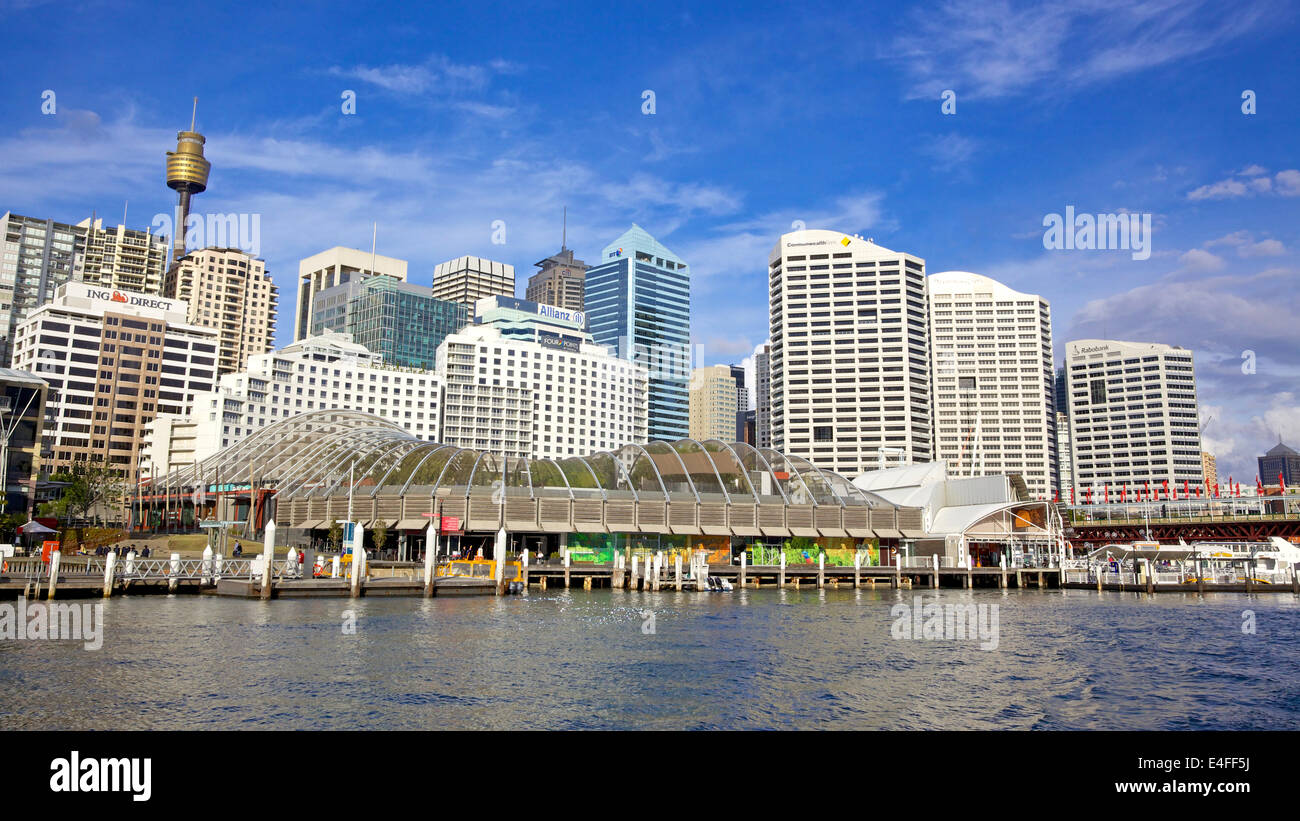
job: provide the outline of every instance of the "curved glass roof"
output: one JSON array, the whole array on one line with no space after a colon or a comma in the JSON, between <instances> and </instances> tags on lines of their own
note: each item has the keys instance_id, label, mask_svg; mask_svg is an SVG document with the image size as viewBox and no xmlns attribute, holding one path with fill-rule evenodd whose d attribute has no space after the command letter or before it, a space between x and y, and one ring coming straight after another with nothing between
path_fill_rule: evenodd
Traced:
<instances>
[{"instance_id":1,"label":"curved glass roof","mask_svg":"<svg viewBox=\"0 0 1300 821\"><path fill-rule=\"evenodd\" d=\"M681 440L629 444L617 450L561 459L518 458L418 439L395 423L371 414L341 410L321 410L300 414L271 424L201 462L160 478L159 484L174 488L231 483L276 488L281 499L345 495L351 490L354 496L399 495L480 495L503 489L505 495L532 498L547 497L767 504L797 504L894 507L889 501L801 458L738 442Z\"/></svg>"}]
</instances>

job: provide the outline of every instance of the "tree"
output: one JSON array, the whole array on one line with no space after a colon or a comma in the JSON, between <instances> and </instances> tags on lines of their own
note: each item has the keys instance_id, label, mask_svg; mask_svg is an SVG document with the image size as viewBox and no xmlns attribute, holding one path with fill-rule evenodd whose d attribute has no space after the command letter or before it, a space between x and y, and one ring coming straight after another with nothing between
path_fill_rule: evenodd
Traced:
<instances>
[{"instance_id":1,"label":"tree","mask_svg":"<svg viewBox=\"0 0 1300 821\"><path fill-rule=\"evenodd\" d=\"M118 472L105 466L101 457L73 461L70 471L52 475L51 480L68 483L60 499L53 504L56 515L76 520L89 518L93 511L119 509L126 495L126 484Z\"/></svg>"},{"instance_id":2,"label":"tree","mask_svg":"<svg viewBox=\"0 0 1300 821\"><path fill-rule=\"evenodd\" d=\"M16 542L18 533L17 528L26 522L22 521L25 517L21 514L10 514L0 515L0 542L9 543Z\"/></svg>"},{"instance_id":3,"label":"tree","mask_svg":"<svg viewBox=\"0 0 1300 821\"><path fill-rule=\"evenodd\" d=\"M343 532L340 522L332 521L327 532L327 543L333 552L339 552L341 547Z\"/></svg>"},{"instance_id":4,"label":"tree","mask_svg":"<svg viewBox=\"0 0 1300 821\"><path fill-rule=\"evenodd\" d=\"M372 530L375 552L379 553L385 549L388 536L388 531L387 527L381 520Z\"/></svg>"}]
</instances>

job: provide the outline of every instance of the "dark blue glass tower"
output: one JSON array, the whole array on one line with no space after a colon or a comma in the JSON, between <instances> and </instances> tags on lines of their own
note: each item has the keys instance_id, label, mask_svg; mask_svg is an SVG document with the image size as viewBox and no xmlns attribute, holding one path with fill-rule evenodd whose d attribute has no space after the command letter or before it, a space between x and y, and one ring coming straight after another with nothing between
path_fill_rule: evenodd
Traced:
<instances>
[{"instance_id":1,"label":"dark blue glass tower","mask_svg":"<svg viewBox=\"0 0 1300 821\"><path fill-rule=\"evenodd\" d=\"M621 358L635 361L646 369L648 378L648 438L671 441L689 436L690 321L690 283L686 264L636 224L603 250L598 264L587 271L585 301L588 329L596 343L607 347Z\"/></svg>"}]
</instances>

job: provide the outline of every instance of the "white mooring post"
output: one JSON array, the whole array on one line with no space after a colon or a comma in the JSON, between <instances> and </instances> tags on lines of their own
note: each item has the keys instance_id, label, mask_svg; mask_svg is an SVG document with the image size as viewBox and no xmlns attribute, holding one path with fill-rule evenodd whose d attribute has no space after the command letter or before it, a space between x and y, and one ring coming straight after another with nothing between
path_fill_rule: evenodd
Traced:
<instances>
[{"instance_id":1,"label":"white mooring post","mask_svg":"<svg viewBox=\"0 0 1300 821\"><path fill-rule=\"evenodd\" d=\"M132 550L127 554L124 566L124 573L128 576L133 576L135 571L135 566L136 552Z\"/></svg>"},{"instance_id":2,"label":"white mooring post","mask_svg":"<svg viewBox=\"0 0 1300 821\"><path fill-rule=\"evenodd\" d=\"M824 588L825 556L824 552L819 552L818 559L818 588L820 589Z\"/></svg>"},{"instance_id":3,"label":"white mooring post","mask_svg":"<svg viewBox=\"0 0 1300 821\"><path fill-rule=\"evenodd\" d=\"M862 550L855 550L854 557L854 588L855 590L860 588L860 571L862 560Z\"/></svg>"},{"instance_id":4,"label":"white mooring post","mask_svg":"<svg viewBox=\"0 0 1300 821\"><path fill-rule=\"evenodd\" d=\"M933 568L932 579L932 588L938 589L939 585L939 575L940 559L938 553L932 555L932 564Z\"/></svg>"},{"instance_id":5,"label":"white mooring post","mask_svg":"<svg viewBox=\"0 0 1300 821\"><path fill-rule=\"evenodd\" d=\"M224 564L224 556L220 553L216 553L213 558L213 583L215 584L219 582L222 576Z\"/></svg>"},{"instance_id":6,"label":"white mooring post","mask_svg":"<svg viewBox=\"0 0 1300 821\"><path fill-rule=\"evenodd\" d=\"M740 564L740 577L739 575L740 586L742 589L745 587L747 574L746 575L747 563L747 553L742 549L740 556L741 561Z\"/></svg>"},{"instance_id":7,"label":"white mooring post","mask_svg":"<svg viewBox=\"0 0 1300 821\"><path fill-rule=\"evenodd\" d=\"M211 547L206 546L202 555L201 566L201 585L206 586L212 583L213 553Z\"/></svg>"},{"instance_id":8,"label":"white mooring post","mask_svg":"<svg viewBox=\"0 0 1300 821\"><path fill-rule=\"evenodd\" d=\"M340 570L341 560L340 556L336 555L332 557L331 570L331 578L336 579L340 577Z\"/></svg>"},{"instance_id":9,"label":"white mooring post","mask_svg":"<svg viewBox=\"0 0 1300 821\"><path fill-rule=\"evenodd\" d=\"M47 598L52 599L55 597L60 566L61 554L61 550L54 550L51 555L49 571L49 579L47 591Z\"/></svg>"},{"instance_id":10,"label":"white mooring post","mask_svg":"<svg viewBox=\"0 0 1300 821\"><path fill-rule=\"evenodd\" d=\"M180 563L180 553L172 553L170 557L168 580L168 587L169 591L174 593L177 589L179 583Z\"/></svg>"},{"instance_id":11,"label":"white mooring post","mask_svg":"<svg viewBox=\"0 0 1300 821\"><path fill-rule=\"evenodd\" d=\"M780 551L779 572L779 588L784 589L786 585L786 554L784 549Z\"/></svg>"},{"instance_id":12,"label":"white mooring post","mask_svg":"<svg viewBox=\"0 0 1300 821\"><path fill-rule=\"evenodd\" d=\"M261 598L267 600L271 599L274 572L273 557L274 556L276 527L273 519L266 524L265 531L263 561L263 572Z\"/></svg>"},{"instance_id":13,"label":"white mooring post","mask_svg":"<svg viewBox=\"0 0 1300 821\"><path fill-rule=\"evenodd\" d=\"M111 596L116 568L117 554L111 552L106 555L104 582L103 587L103 597L107 598Z\"/></svg>"},{"instance_id":14,"label":"white mooring post","mask_svg":"<svg viewBox=\"0 0 1300 821\"><path fill-rule=\"evenodd\" d=\"M675 557L675 587L677 591L682 591L682 558L680 553L677 553Z\"/></svg>"},{"instance_id":15,"label":"white mooring post","mask_svg":"<svg viewBox=\"0 0 1300 821\"><path fill-rule=\"evenodd\" d=\"M506 531L503 527L498 530L496 536L494 554L496 591L497 595L505 595L504 569L507 557L508 539ZM567 566L567 554L566 556L566 568Z\"/></svg>"}]
</instances>

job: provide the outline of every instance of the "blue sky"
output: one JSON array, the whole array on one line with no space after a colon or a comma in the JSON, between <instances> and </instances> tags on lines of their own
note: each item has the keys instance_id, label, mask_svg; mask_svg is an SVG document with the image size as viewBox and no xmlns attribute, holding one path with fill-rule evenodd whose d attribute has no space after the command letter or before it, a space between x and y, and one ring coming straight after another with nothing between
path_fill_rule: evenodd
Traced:
<instances>
[{"instance_id":1,"label":"blue sky","mask_svg":"<svg viewBox=\"0 0 1300 821\"><path fill-rule=\"evenodd\" d=\"M201 5L189 16L152 4L0 2L1 209L73 222L95 213L142 228L175 203L163 180L163 156L188 121L193 95L213 170L208 191L195 198L196 211L261 213L261 250L281 289L280 343L291 335L298 259L336 244L368 248L372 221L379 222L379 251L410 260L410 279L427 284L436 263L465 253L512 262L522 288L534 262L557 250L562 206L569 208L569 245L588 261L634 221L693 266L693 336L708 363L741 360L767 337L766 256L792 222L860 234L926 259L929 272L969 269L1051 300L1058 358L1067 340L1100 336L1185 345L1196 353L1207 448L1218 453L1223 474L1254 478L1254 456L1283 436L1300 446L1300 257L1300 73L1296 10L1284 3L1077 2L1042 6L1018 3L765 4L449 3L407 9L384 3ZM1150 213L1155 227L1150 260L1135 260L1125 251L1044 250L1043 217L1071 206L1088 213ZM356 115L341 113L343 90L356 92ZM956 92L956 114L942 114L940 94ZM45 89L56 92L56 114L40 113ZM1255 351L1255 374L1241 373L1242 351ZM1245 89L1255 92L1256 114L1241 112ZM492 244L495 220L505 223L505 244ZM655 93L655 113L641 113L646 89Z\"/></svg>"}]
</instances>

